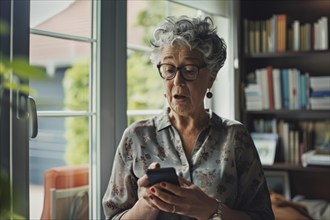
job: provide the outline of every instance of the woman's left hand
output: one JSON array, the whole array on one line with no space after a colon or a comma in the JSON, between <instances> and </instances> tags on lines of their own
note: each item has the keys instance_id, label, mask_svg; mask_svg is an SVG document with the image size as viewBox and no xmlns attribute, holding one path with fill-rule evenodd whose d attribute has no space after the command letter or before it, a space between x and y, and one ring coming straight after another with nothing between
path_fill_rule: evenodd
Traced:
<instances>
[{"instance_id":1,"label":"woman's left hand","mask_svg":"<svg viewBox=\"0 0 330 220\"><path fill-rule=\"evenodd\" d=\"M153 186L149 188L149 192L151 196L150 202L156 207L163 211L176 213L181 215L193 217L199 219L208 219L215 211L217 207L217 202L214 198L210 197L206 194L198 187L190 182L179 176L180 187L169 183L162 182ZM172 194L164 191L164 189L172 193Z\"/></svg>"}]
</instances>

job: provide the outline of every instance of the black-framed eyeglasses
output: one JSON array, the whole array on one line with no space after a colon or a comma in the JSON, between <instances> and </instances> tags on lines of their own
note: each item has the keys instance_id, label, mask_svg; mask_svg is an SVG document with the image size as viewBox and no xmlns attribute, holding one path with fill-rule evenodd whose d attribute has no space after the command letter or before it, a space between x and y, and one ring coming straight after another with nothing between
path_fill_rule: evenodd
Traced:
<instances>
[{"instance_id":1,"label":"black-framed eyeglasses","mask_svg":"<svg viewBox=\"0 0 330 220\"><path fill-rule=\"evenodd\" d=\"M196 80L200 70L201 69L206 67L206 64L202 65L204 66L199 66L191 64L181 66L177 67L171 64L164 63L162 64L158 64L157 67L160 75L163 79L168 80L175 78L177 71L181 71L180 72L184 80L189 81L191 81Z\"/></svg>"}]
</instances>

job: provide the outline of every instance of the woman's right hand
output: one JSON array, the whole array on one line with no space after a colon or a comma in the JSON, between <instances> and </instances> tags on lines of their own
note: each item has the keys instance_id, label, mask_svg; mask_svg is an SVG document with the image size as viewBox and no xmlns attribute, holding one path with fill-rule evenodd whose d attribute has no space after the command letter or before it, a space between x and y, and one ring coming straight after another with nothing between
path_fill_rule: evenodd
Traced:
<instances>
[{"instance_id":1,"label":"woman's right hand","mask_svg":"<svg viewBox=\"0 0 330 220\"><path fill-rule=\"evenodd\" d=\"M139 198L143 198L148 206L151 207L158 209L155 206L154 207L150 201L151 200L150 197L151 195L148 189L149 189L149 183L148 178L146 174L145 174L140 178L139 178L137 183L138 185ZM159 169L160 167L159 163L155 162L154 162L149 165L148 169Z\"/></svg>"}]
</instances>

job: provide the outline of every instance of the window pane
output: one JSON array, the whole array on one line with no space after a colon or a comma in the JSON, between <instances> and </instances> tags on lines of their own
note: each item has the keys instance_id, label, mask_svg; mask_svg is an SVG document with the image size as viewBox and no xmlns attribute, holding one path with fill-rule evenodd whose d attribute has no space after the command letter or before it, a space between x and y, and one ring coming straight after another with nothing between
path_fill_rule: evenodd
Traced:
<instances>
[{"instance_id":1,"label":"window pane","mask_svg":"<svg viewBox=\"0 0 330 220\"><path fill-rule=\"evenodd\" d=\"M49 77L45 80L31 80L31 87L36 90L35 98L38 111L39 110L81 110L88 111L89 95L89 86L90 61L91 47L90 43L80 42L36 35L31 34L30 41L30 60L31 64L41 66L45 68Z\"/></svg>"},{"instance_id":2,"label":"window pane","mask_svg":"<svg viewBox=\"0 0 330 220\"><path fill-rule=\"evenodd\" d=\"M91 29L92 19L91 15L92 7L91 0L81 0L77 1L69 0L31 0L31 6L30 27L36 29L60 33L87 37L91 37Z\"/></svg>"},{"instance_id":3,"label":"window pane","mask_svg":"<svg viewBox=\"0 0 330 220\"><path fill-rule=\"evenodd\" d=\"M189 7L174 3L169 3L169 7L170 15L177 16L185 15L191 17L195 17L197 14L197 9L191 8L189 8Z\"/></svg>"},{"instance_id":4,"label":"window pane","mask_svg":"<svg viewBox=\"0 0 330 220\"><path fill-rule=\"evenodd\" d=\"M84 185L88 184L88 165L89 151L89 128L89 117L68 117L66 118L39 118L39 132L37 138L30 140L30 215L30 219L40 219L41 213L43 209L47 209L46 214L47 212L49 216L50 200L45 201L44 205L44 195L49 199L50 194L44 194L45 187L47 186L46 192L49 192L50 188L68 188L68 186L74 187ZM83 179L76 179L77 172L81 173ZM46 178L45 173L47 169L54 169L51 173L48 172ZM79 164L85 164L80 166L75 166Z\"/></svg>"},{"instance_id":5,"label":"window pane","mask_svg":"<svg viewBox=\"0 0 330 220\"><path fill-rule=\"evenodd\" d=\"M160 111L141 111L136 112L136 110L152 110L164 108L165 103L162 77L159 76L157 68L150 63L148 50L153 31L156 25L164 18L166 11L167 1L128 1L127 4L128 9L127 30L127 43L130 50L128 51L127 70L127 83L128 105L129 114L128 117L128 124L141 119L149 118L156 113Z\"/></svg>"},{"instance_id":6,"label":"window pane","mask_svg":"<svg viewBox=\"0 0 330 220\"><path fill-rule=\"evenodd\" d=\"M156 25L165 15L167 2L165 1L154 1L146 0L144 1L127 1L127 43L137 45L149 46L150 38L152 36L153 30Z\"/></svg>"},{"instance_id":7,"label":"window pane","mask_svg":"<svg viewBox=\"0 0 330 220\"><path fill-rule=\"evenodd\" d=\"M128 58L127 65L128 69L127 82L128 106L128 110L139 110L156 109L160 109L164 107L165 101L164 97L163 80L159 75L157 69L153 66L152 66L148 56L143 52L131 52ZM128 121L129 124L136 120L146 118L150 118L150 115L130 117L129 116Z\"/></svg>"}]
</instances>

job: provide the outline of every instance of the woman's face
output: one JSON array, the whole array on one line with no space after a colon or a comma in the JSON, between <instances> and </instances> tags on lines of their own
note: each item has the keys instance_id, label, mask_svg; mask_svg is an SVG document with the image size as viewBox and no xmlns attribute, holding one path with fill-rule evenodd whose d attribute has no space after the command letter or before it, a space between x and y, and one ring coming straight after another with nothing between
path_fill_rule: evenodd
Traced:
<instances>
[{"instance_id":1,"label":"woman's face","mask_svg":"<svg viewBox=\"0 0 330 220\"><path fill-rule=\"evenodd\" d=\"M192 81L186 81L182 76L181 72L177 70L175 77L170 80L164 80L164 84L166 95L167 100L171 108L176 114L184 116L193 116L198 114L204 111L204 104L203 102L207 88L211 88L214 80L211 76L210 71L208 68L205 67L200 69L196 80ZM195 50L191 51L188 47L176 47L168 46L163 49L160 59L160 64L166 63L171 64L177 67L190 64L200 67L204 65L201 53Z\"/></svg>"}]
</instances>

